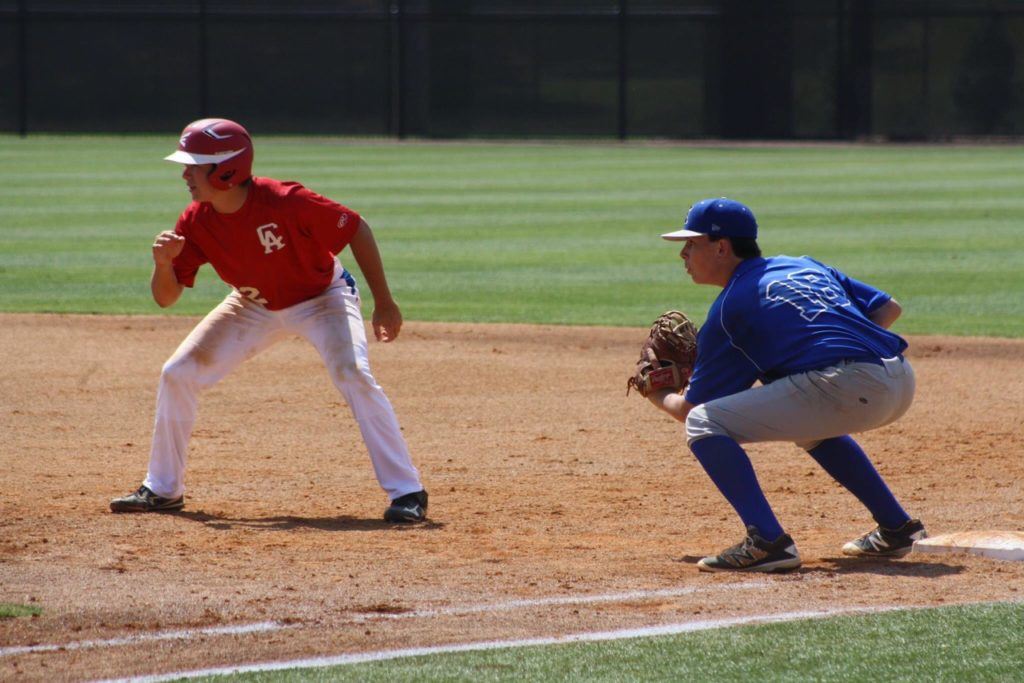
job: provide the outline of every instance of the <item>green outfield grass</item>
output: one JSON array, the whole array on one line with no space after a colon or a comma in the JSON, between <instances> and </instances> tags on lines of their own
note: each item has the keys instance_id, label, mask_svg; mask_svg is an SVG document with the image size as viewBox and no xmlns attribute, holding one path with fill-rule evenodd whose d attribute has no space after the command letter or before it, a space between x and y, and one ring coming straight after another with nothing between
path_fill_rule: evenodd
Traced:
<instances>
[{"instance_id":1,"label":"green outfield grass","mask_svg":"<svg viewBox=\"0 0 1024 683\"><path fill-rule=\"evenodd\" d=\"M691 285L677 257L679 245L658 239L660 232L679 226L690 203L705 196L728 195L750 204L759 218L764 252L812 255L893 293L907 309L897 332L1024 337L1024 155L1020 146L881 146L697 147L644 144L437 144L289 138L257 139L256 173L299 181L362 212L377 233L393 288L407 319L641 326L666 308L680 307L701 319L718 289ZM188 199L178 166L160 160L176 144L176 130L162 137L0 136L0 311L157 313L148 293L151 236L171 226ZM227 290L206 267L196 287L170 312L195 315L206 312Z\"/></svg>"},{"instance_id":2,"label":"green outfield grass","mask_svg":"<svg viewBox=\"0 0 1024 683\"><path fill-rule=\"evenodd\" d=\"M1024 667L1024 606L1002 604L906 611L711 630L682 635L526 648L513 648L413 657L322 669L299 669L199 679L210 681L358 681L366 683L396 681L714 681L851 681L1019 681Z\"/></svg>"},{"instance_id":3,"label":"green outfield grass","mask_svg":"<svg viewBox=\"0 0 1024 683\"><path fill-rule=\"evenodd\" d=\"M810 254L892 293L906 309L895 330L909 334L1024 336L1024 159L1021 147L827 146L756 147L589 144L443 144L273 138L257 140L257 174L297 180L362 212L377 233L393 289L408 320L479 321L645 326L664 309L680 307L701 320L718 289L689 284L674 245L658 239L659 233L679 227L690 203L707 196L727 195L748 203L758 215L765 253ZM920 680L1009 680L1024 670L1024 609L1019 604L911 612L721 630L676 637L416 658L296 674L284 680ZM148 293L151 237L172 225L188 199L178 166L160 160L176 144L177 130L160 137L0 136L0 311L151 314L159 312ZM205 314L227 291L207 267L196 285L170 313ZM279 681L280 673L246 678Z\"/></svg>"}]
</instances>

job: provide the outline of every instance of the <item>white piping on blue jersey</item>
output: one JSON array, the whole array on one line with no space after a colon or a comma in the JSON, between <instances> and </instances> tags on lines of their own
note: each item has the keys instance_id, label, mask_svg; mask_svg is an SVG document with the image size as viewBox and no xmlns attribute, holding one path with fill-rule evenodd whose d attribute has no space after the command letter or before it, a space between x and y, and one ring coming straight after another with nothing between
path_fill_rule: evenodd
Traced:
<instances>
[{"instance_id":1,"label":"white piping on blue jersey","mask_svg":"<svg viewBox=\"0 0 1024 683\"><path fill-rule=\"evenodd\" d=\"M720 318L719 323L723 331L729 339L730 344L747 358L762 376L767 373L745 352L743 348L736 344L724 323L724 305L727 301L727 295L729 291L738 279L736 277L726 288L721 295L723 304L720 308Z\"/></svg>"}]
</instances>

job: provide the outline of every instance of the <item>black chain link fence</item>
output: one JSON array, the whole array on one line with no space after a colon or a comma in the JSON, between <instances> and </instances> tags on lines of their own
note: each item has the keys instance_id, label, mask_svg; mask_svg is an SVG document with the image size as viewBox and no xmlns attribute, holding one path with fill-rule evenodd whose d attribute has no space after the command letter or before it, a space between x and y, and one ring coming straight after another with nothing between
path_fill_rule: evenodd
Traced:
<instances>
[{"instance_id":1,"label":"black chain link fence","mask_svg":"<svg viewBox=\"0 0 1024 683\"><path fill-rule=\"evenodd\" d=\"M0 0L0 130L11 132L168 131L204 114L237 118L257 132L440 137L546 137L829 139L946 139L959 136L1018 136L1024 133L1024 2L1009 0L311 0Z\"/></svg>"}]
</instances>

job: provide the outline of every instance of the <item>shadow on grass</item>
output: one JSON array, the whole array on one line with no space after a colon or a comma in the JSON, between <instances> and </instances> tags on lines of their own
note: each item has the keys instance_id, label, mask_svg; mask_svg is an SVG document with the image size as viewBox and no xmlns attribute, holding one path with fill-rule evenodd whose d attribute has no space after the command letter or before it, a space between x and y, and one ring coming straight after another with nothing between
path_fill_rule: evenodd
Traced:
<instances>
[{"instance_id":1,"label":"shadow on grass","mask_svg":"<svg viewBox=\"0 0 1024 683\"><path fill-rule=\"evenodd\" d=\"M213 514L200 511L181 511L173 514L200 523L212 529L225 530L244 528L249 529L260 529L278 531L305 528L326 531L376 531L435 530L445 528L443 523L431 521L415 524L397 524L386 522L381 519L369 519L352 517L346 515L325 517L275 516L248 518L235 518L220 514Z\"/></svg>"}]
</instances>

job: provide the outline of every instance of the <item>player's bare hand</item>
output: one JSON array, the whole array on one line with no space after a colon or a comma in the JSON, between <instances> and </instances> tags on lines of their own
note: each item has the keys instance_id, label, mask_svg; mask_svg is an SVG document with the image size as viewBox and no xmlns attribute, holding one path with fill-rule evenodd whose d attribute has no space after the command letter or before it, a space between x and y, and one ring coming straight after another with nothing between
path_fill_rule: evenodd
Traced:
<instances>
[{"instance_id":1,"label":"player's bare hand","mask_svg":"<svg viewBox=\"0 0 1024 683\"><path fill-rule=\"evenodd\" d=\"M403 320L400 310L397 304L392 301L376 305L372 317L372 325L376 339L383 342L390 342L397 338L401 328Z\"/></svg>"},{"instance_id":2,"label":"player's bare hand","mask_svg":"<svg viewBox=\"0 0 1024 683\"><path fill-rule=\"evenodd\" d=\"M164 231L157 235L153 244L152 249L154 262L160 265L170 265L175 257L181 253L185 244L185 237L182 236L172 231Z\"/></svg>"}]
</instances>

